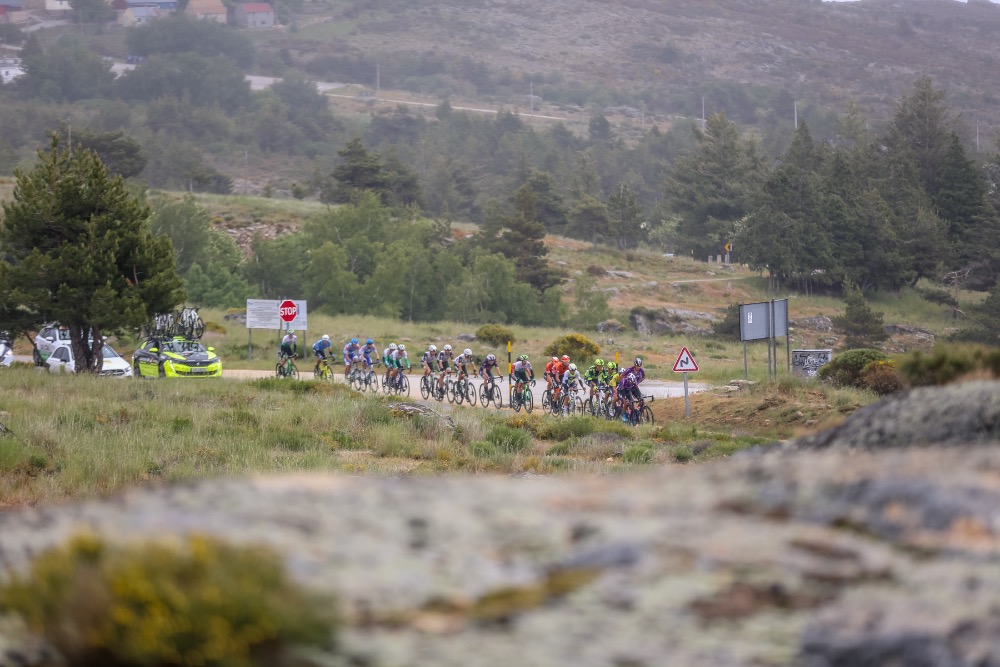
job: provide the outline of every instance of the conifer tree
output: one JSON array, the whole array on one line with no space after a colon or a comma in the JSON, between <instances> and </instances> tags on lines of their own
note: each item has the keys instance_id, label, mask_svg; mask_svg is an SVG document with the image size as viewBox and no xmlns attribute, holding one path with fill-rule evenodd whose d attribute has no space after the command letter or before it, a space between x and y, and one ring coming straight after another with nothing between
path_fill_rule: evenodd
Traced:
<instances>
[{"instance_id":1,"label":"conifer tree","mask_svg":"<svg viewBox=\"0 0 1000 667\"><path fill-rule=\"evenodd\" d=\"M845 314L832 318L834 330L846 337L845 344L846 349L869 348L889 337L884 328L883 313L874 311L865 299L863 294L856 284L849 280L845 280L843 284L843 292L846 303Z\"/></svg>"}]
</instances>

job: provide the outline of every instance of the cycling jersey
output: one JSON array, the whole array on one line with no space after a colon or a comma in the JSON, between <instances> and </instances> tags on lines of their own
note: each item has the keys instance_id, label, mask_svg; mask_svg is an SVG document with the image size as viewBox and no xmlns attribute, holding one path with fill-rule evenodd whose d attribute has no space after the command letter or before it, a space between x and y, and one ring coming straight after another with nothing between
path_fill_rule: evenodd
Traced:
<instances>
[{"instance_id":1,"label":"cycling jersey","mask_svg":"<svg viewBox=\"0 0 1000 667\"><path fill-rule=\"evenodd\" d=\"M295 356L297 349L297 338L290 334L283 337L280 348L281 352L287 356Z\"/></svg>"},{"instance_id":2,"label":"cycling jersey","mask_svg":"<svg viewBox=\"0 0 1000 667\"><path fill-rule=\"evenodd\" d=\"M637 377L633 372L630 371L621 375L617 386L618 392L629 391L638 386L639 381Z\"/></svg>"},{"instance_id":3,"label":"cycling jersey","mask_svg":"<svg viewBox=\"0 0 1000 667\"><path fill-rule=\"evenodd\" d=\"M398 350L392 352L392 361L395 365L396 368L403 369L404 367L409 368L408 352L396 349Z\"/></svg>"},{"instance_id":4,"label":"cycling jersey","mask_svg":"<svg viewBox=\"0 0 1000 667\"><path fill-rule=\"evenodd\" d=\"M487 377L492 378L493 376L493 372L498 366L498 361L496 360L490 361L486 359L480 367L479 371L479 375L485 378Z\"/></svg>"},{"instance_id":5,"label":"cycling jersey","mask_svg":"<svg viewBox=\"0 0 1000 667\"><path fill-rule=\"evenodd\" d=\"M447 370L453 358L451 352L443 350L440 350L437 356L437 361L441 370Z\"/></svg>"},{"instance_id":6,"label":"cycling jersey","mask_svg":"<svg viewBox=\"0 0 1000 667\"><path fill-rule=\"evenodd\" d=\"M636 377L636 384L641 383L645 377L645 373L643 367L632 367L629 372L633 373Z\"/></svg>"},{"instance_id":7,"label":"cycling jersey","mask_svg":"<svg viewBox=\"0 0 1000 667\"><path fill-rule=\"evenodd\" d=\"M577 382L582 380L582 379L578 371L575 372L567 370L561 378L561 384L565 387L570 387L575 386Z\"/></svg>"},{"instance_id":8,"label":"cycling jersey","mask_svg":"<svg viewBox=\"0 0 1000 667\"><path fill-rule=\"evenodd\" d=\"M518 360L513 364L512 373L516 379L522 382L527 382L528 380L533 378L533 371L530 362L525 360ZM529 379L529 372L531 376Z\"/></svg>"},{"instance_id":9,"label":"cycling jersey","mask_svg":"<svg viewBox=\"0 0 1000 667\"><path fill-rule=\"evenodd\" d=\"M361 349L361 353L364 357L366 362L370 365L372 360L373 355L377 354L378 350L376 345L372 344L372 345L365 344Z\"/></svg>"},{"instance_id":10,"label":"cycling jersey","mask_svg":"<svg viewBox=\"0 0 1000 667\"><path fill-rule=\"evenodd\" d=\"M545 374L555 376L555 364L558 362L549 361L546 365L544 371Z\"/></svg>"},{"instance_id":11,"label":"cycling jersey","mask_svg":"<svg viewBox=\"0 0 1000 667\"><path fill-rule=\"evenodd\" d=\"M389 362L391 361L391 357L393 350L387 348L383 350L382 357L383 362L388 366Z\"/></svg>"},{"instance_id":12,"label":"cycling jersey","mask_svg":"<svg viewBox=\"0 0 1000 667\"><path fill-rule=\"evenodd\" d=\"M331 347L330 341L326 340L320 340L314 344L313 349L315 353L318 357L325 357L327 352Z\"/></svg>"},{"instance_id":13,"label":"cycling jersey","mask_svg":"<svg viewBox=\"0 0 1000 667\"><path fill-rule=\"evenodd\" d=\"M356 344L352 343L348 343L343 349L343 353L345 361L346 362L350 361L358 357L360 353L360 346Z\"/></svg>"},{"instance_id":14,"label":"cycling jersey","mask_svg":"<svg viewBox=\"0 0 1000 667\"><path fill-rule=\"evenodd\" d=\"M606 383L608 379L608 374L604 369L598 370L596 366L590 366L584 374L583 377L587 382L602 383Z\"/></svg>"},{"instance_id":15,"label":"cycling jersey","mask_svg":"<svg viewBox=\"0 0 1000 667\"><path fill-rule=\"evenodd\" d=\"M431 371L435 370L436 358L436 354L429 351L425 351L422 355L420 359L421 363L426 365Z\"/></svg>"},{"instance_id":16,"label":"cycling jersey","mask_svg":"<svg viewBox=\"0 0 1000 667\"><path fill-rule=\"evenodd\" d=\"M463 367L471 363L473 363L473 359L472 355L465 355L464 353L459 355L454 358L454 362L456 366L461 366Z\"/></svg>"},{"instance_id":17,"label":"cycling jersey","mask_svg":"<svg viewBox=\"0 0 1000 667\"><path fill-rule=\"evenodd\" d=\"M562 377L568 369L569 364L565 362L560 361L554 363L552 371L554 376L558 379Z\"/></svg>"}]
</instances>

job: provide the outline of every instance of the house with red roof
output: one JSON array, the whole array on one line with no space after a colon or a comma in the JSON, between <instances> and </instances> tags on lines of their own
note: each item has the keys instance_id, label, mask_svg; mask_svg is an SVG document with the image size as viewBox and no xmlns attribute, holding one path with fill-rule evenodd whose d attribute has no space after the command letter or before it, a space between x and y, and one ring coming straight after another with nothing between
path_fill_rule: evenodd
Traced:
<instances>
[{"instance_id":1,"label":"house with red roof","mask_svg":"<svg viewBox=\"0 0 1000 667\"><path fill-rule=\"evenodd\" d=\"M222 23L228 23L227 9L220 0L189 0L189 1L183 12L188 16L200 19L210 20Z\"/></svg>"},{"instance_id":2,"label":"house with red roof","mask_svg":"<svg viewBox=\"0 0 1000 667\"><path fill-rule=\"evenodd\" d=\"M255 28L268 28L275 26L275 13L272 5L268 3L236 3L234 11L234 21L237 26Z\"/></svg>"}]
</instances>

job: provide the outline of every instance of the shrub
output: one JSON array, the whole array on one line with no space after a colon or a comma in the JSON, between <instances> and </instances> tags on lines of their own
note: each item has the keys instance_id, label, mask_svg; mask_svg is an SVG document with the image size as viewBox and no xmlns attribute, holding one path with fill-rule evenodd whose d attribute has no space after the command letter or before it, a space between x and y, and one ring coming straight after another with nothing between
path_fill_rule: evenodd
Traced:
<instances>
[{"instance_id":1,"label":"shrub","mask_svg":"<svg viewBox=\"0 0 1000 667\"><path fill-rule=\"evenodd\" d=\"M723 320L715 321L712 325L713 334L720 337L728 338L740 340L740 304L732 304L727 307Z\"/></svg>"},{"instance_id":2,"label":"shrub","mask_svg":"<svg viewBox=\"0 0 1000 667\"><path fill-rule=\"evenodd\" d=\"M653 447L647 443L637 443L626 448L623 454L623 458L624 462L632 464L642 464L651 463L653 456Z\"/></svg>"},{"instance_id":3,"label":"shrub","mask_svg":"<svg viewBox=\"0 0 1000 667\"><path fill-rule=\"evenodd\" d=\"M531 435L527 432L520 429L500 425L491 429L486 436L486 441L496 447L499 451L507 453L518 453L524 451L529 447L531 440Z\"/></svg>"},{"instance_id":4,"label":"shrub","mask_svg":"<svg viewBox=\"0 0 1000 667\"><path fill-rule=\"evenodd\" d=\"M14 576L0 591L0 607L20 614L31 630L44 636L64 657L68 665L175 665L196 664L238 667L282 661L282 653L295 644L330 647L335 627L331 601L311 595L288 579L279 555L263 547L235 547L205 536L190 536L180 545L145 543L125 547L109 544L90 536L77 536L65 546L47 551L35 560L27 577Z\"/></svg>"},{"instance_id":5,"label":"shrub","mask_svg":"<svg viewBox=\"0 0 1000 667\"><path fill-rule=\"evenodd\" d=\"M865 299L861 290L852 282L846 279L843 285L843 291L846 303L845 312L842 316L837 316L832 318L834 328L837 332L846 336L845 347L849 349L859 349L870 348L872 344L885 340L889 337L884 328L883 313L874 311Z\"/></svg>"},{"instance_id":6,"label":"shrub","mask_svg":"<svg viewBox=\"0 0 1000 667\"><path fill-rule=\"evenodd\" d=\"M868 389L881 396L897 392L904 388L905 384L902 377L891 361L874 361L865 366L862 371L859 379L861 387Z\"/></svg>"},{"instance_id":7,"label":"shrub","mask_svg":"<svg viewBox=\"0 0 1000 667\"><path fill-rule=\"evenodd\" d=\"M879 350L862 348L862 349L849 350L834 357L831 361L820 368L818 374L821 379L836 386L861 388L860 380L862 372L869 363L880 361L888 361L888 356Z\"/></svg>"},{"instance_id":8,"label":"shrub","mask_svg":"<svg viewBox=\"0 0 1000 667\"><path fill-rule=\"evenodd\" d=\"M683 445L676 448L673 453L674 459L679 463L686 463L690 461L694 458L694 453L691 448L685 445Z\"/></svg>"},{"instance_id":9,"label":"shrub","mask_svg":"<svg viewBox=\"0 0 1000 667\"><path fill-rule=\"evenodd\" d=\"M586 416L573 416L566 419L551 419L544 423L535 433L540 439L561 441L584 436L592 433L595 429L596 420Z\"/></svg>"},{"instance_id":10,"label":"shrub","mask_svg":"<svg viewBox=\"0 0 1000 667\"><path fill-rule=\"evenodd\" d=\"M504 346L508 341L513 342L517 340L512 330L507 327L496 324L488 324L479 328L475 334L477 339L496 347Z\"/></svg>"},{"instance_id":11,"label":"shrub","mask_svg":"<svg viewBox=\"0 0 1000 667\"><path fill-rule=\"evenodd\" d=\"M581 334L573 333L560 337L547 346L544 350L544 356L556 356L569 355L578 365L589 359L598 355L601 349L599 345Z\"/></svg>"},{"instance_id":12,"label":"shrub","mask_svg":"<svg viewBox=\"0 0 1000 667\"><path fill-rule=\"evenodd\" d=\"M937 347L929 354L919 351L913 352L901 361L899 369L906 382L913 386L923 386L947 384L964 375L977 371L985 371L996 377L1000 377L1000 350L987 348L955 345Z\"/></svg>"}]
</instances>

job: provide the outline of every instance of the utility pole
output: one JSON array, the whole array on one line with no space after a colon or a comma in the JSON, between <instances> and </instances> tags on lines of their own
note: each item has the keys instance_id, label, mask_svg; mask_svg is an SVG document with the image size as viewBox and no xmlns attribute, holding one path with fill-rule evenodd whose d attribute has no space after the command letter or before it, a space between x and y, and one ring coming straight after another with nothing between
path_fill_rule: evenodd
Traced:
<instances>
[{"instance_id":1,"label":"utility pole","mask_svg":"<svg viewBox=\"0 0 1000 667\"><path fill-rule=\"evenodd\" d=\"M244 154L245 161L244 162L244 196L248 195L248 153L246 148Z\"/></svg>"}]
</instances>

